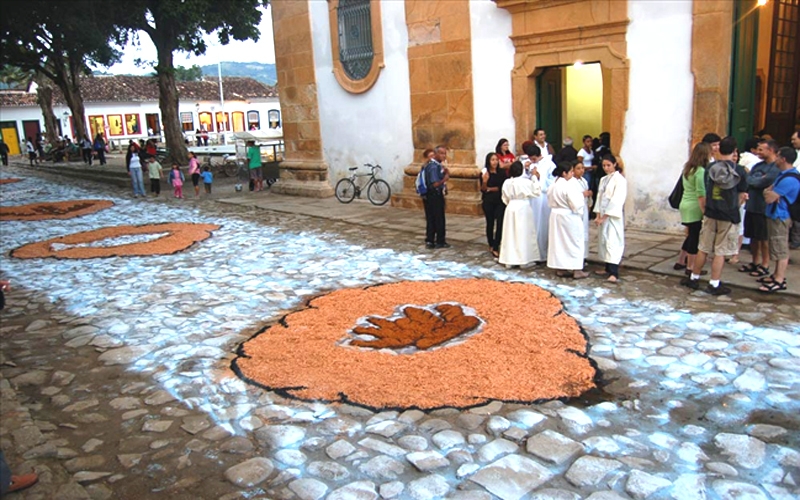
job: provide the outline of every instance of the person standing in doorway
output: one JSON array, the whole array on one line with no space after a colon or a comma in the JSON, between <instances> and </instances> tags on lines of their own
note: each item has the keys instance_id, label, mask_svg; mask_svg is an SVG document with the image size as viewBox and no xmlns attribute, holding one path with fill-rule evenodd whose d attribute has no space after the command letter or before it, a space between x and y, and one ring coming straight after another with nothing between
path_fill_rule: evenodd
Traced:
<instances>
[{"instance_id":1,"label":"person standing in doorway","mask_svg":"<svg viewBox=\"0 0 800 500\"><path fill-rule=\"evenodd\" d=\"M423 167L428 189L424 199L426 218L426 247L431 248L449 248L450 246L446 241L445 200L443 190L445 184L449 178L449 173L443 168L442 163L447 159L447 147L440 145L434 149L434 157Z\"/></svg>"},{"instance_id":2,"label":"person standing in doorway","mask_svg":"<svg viewBox=\"0 0 800 500\"><path fill-rule=\"evenodd\" d=\"M593 165L594 155L592 147L593 140L591 135L584 135L582 139L583 146L577 153L577 158L582 161L584 168L584 178L590 187L592 186L592 179L595 166Z\"/></svg>"},{"instance_id":3,"label":"person standing in doorway","mask_svg":"<svg viewBox=\"0 0 800 500\"><path fill-rule=\"evenodd\" d=\"M546 134L545 130L541 128L534 129L533 140L534 144L540 148L542 156L547 159L552 160L554 153L554 149L550 144L546 142Z\"/></svg>"}]
</instances>

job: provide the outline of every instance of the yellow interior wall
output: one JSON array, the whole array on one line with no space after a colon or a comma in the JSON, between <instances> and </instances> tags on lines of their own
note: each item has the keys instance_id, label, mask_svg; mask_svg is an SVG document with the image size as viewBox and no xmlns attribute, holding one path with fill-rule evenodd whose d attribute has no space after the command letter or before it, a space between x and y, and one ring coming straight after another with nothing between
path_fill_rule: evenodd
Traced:
<instances>
[{"instance_id":1,"label":"yellow interior wall","mask_svg":"<svg viewBox=\"0 0 800 500\"><path fill-rule=\"evenodd\" d=\"M580 147L582 135L589 134L596 138L603 130L602 114L603 108L603 83L601 67L600 63L590 63L579 67L571 66L566 67L566 92L564 120L565 137L569 136L573 138L576 150Z\"/></svg>"},{"instance_id":2,"label":"yellow interior wall","mask_svg":"<svg viewBox=\"0 0 800 500\"><path fill-rule=\"evenodd\" d=\"M760 130L764 125L766 117L766 105L769 73L773 18L775 1L771 1L758 9L759 20L757 50L757 74L763 77L762 93L760 101L756 97L756 101L760 103L760 107L756 111L757 115L755 121L756 131Z\"/></svg>"}]
</instances>

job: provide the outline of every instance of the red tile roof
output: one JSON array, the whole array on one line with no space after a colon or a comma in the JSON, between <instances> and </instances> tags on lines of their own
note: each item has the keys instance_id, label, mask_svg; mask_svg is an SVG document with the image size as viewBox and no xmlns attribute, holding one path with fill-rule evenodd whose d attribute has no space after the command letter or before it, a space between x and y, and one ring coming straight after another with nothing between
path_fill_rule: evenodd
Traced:
<instances>
[{"instance_id":1,"label":"red tile roof","mask_svg":"<svg viewBox=\"0 0 800 500\"><path fill-rule=\"evenodd\" d=\"M158 87L156 78L148 76L110 75L106 76L89 76L82 79L81 86L84 102L137 102L158 101ZM269 86L249 77L222 77L224 100L236 101L272 97L278 97L277 87ZM215 78L207 78L201 81L186 82L182 81L176 82L179 98L194 101L219 101L219 81ZM0 96L0 106L36 106L36 93L1 91ZM54 89L53 98L55 105L63 105L65 101L59 89Z\"/></svg>"}]
</instances>

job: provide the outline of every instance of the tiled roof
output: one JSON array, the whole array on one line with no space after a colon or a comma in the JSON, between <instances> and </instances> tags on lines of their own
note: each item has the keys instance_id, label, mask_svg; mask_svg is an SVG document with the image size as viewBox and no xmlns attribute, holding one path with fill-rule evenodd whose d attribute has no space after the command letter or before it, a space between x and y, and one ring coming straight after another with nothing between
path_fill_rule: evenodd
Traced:
<instances>
[{"instance_id":1,"label":"tiled roof","mask_svg":"<svg viewBox=\"0 0 800 500\"><path fill-rule=\"evenodd\" d=\"M110 75L108 76L91 76L81 79L81 89L85 103L98 102L137 102L158 101L158 87L156 78L147 76ZM223 87L224 99L229 101L277 97L277 88L262 83L252 78L244 77L223 77ZM179 98L194 101L219 101L219 84L217 78L207 78L201 81L176 82ZM35 93L0 92L0 106L37 106ZM64 98L58 89L54 89L53 98L55 105L65 104Z\"/></svg>"}]
</instances>

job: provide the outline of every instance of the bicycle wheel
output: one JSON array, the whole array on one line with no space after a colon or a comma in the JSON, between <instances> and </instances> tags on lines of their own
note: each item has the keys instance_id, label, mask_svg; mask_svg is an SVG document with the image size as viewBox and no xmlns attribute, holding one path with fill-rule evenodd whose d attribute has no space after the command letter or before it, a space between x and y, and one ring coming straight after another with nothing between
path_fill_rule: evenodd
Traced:
<instances>
[{"instance_id":1,"label":"bicycle wheel","mask_svg":"<svg viewBox=\"0 0 800 500\"><path fill-rule=\"evenodd\" d=\"M236 161L225 161L223 165L223 170L224 174L228 177L236 177L238 170L238 166Z\"/></svg>"},{"instance_id":2,"label":"bicycle wheel","mask_svg":"<svg viewBox=\"0 0 800 500\"><path fill-rule=\"evenodd\" d=\"M367 192L367 196L371 203L378 206L384 205L390 199L391 191L389 184L385 181L381 179L375 179L369 186Z\"/></svg>"},{"instance_id":3,"label":"bicycle wheel","mask_svg":"<svg viewBox=\"0 0 800 500\"><path fill-rule=\"evenodd\" d=\"M355 186L352 180L348 178L346 178L338 181L335 188L335 195L338 200L342 203L348 203L352 202L355 197Z\"/></svg>"}]
</instances>

